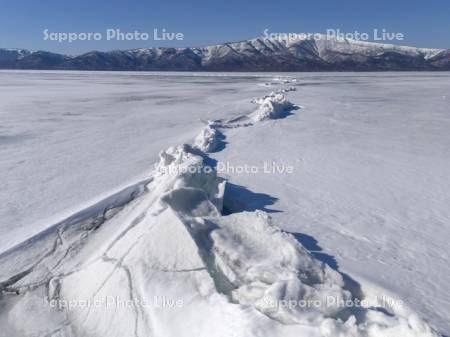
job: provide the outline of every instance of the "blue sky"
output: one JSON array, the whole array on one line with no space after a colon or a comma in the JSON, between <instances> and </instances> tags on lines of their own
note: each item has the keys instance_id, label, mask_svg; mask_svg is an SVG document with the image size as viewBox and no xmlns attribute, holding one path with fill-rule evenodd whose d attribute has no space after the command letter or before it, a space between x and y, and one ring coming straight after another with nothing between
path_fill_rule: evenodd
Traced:
<instances>
[{"instance_id":1,"label":"blue sky","mask_svg":"<svg viewBox=\"0 0 450 337\"><path fill-rule=\"evenodd\" d=\"M405 40L397 43L421 47L450 48L450 0L411 1L399 0L358 1L354 0L341 1L315 0L304 1L296 0L267 1L263 0L227 0L220 1L192 0L188 1L174 0L159 1L143 0L70 0L47 0L43 1L29 0L3 0L0 4L0 47L37 49L76 54L92 50L106 50L158 46L198 46L246 39L262 35L265 28L272 32L324 32L328 29L339 29L344 32L351 32L355 31L372 33L375 28L405 34ZM171 32L180 32L184 34L184 41L153 41L153 36L147 41L91 41L64 43L43 40L43 30L48 28L50 32L99 32L105 35L107 28L117 28L124 32L136 30L153 34L153 29L165 29Z\"/></svg>"}]
</instances>

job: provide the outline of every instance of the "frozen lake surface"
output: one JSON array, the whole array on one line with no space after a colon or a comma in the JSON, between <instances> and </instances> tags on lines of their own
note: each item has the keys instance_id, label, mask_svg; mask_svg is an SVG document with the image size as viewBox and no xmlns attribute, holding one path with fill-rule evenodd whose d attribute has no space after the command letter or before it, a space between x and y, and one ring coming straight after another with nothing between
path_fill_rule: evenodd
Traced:
<instances>
[{"instance_id":1,"label":"frozen lake surface","mask_svg":"<svg viewBox=\"0 0 450 337\"><path fill-rule=\"evenodd\" d=\"M194 76L173 74L136 73L0 71L0 170L2 181L0 196L0 251L7 249L72 213L87 206L120 188L131 184L141 179L152 170L159 151L169 146L190 140L198 133L206 120L233 114L252 107L248 98L264 94L268 89L255 85L255 75L211 76L198 74Z\"/></svg>"},{"instance_id":2,"label":"frozen lake surface","mask_svg":"<svg viewBox=\"0 0 450 337\"><path fill-rule=\"evenodd\" d=\"M257 125L244 131L234 130L226 135L229 146L215 158L238 166L249 165L263 168L265 162L294 166L294 174L231 174L230 181L253 191L243 198L256 199L255 206L279 211L271 214L280 227L295 233L301 242L323 260L347 272L392 290L449 334L450 296L448 289L450 282L449 254L450 220L450 74L410 73L340 74L298 75L299 83L297 91L289 93L289 100L304 107L287 118ZM264 193L260 197L252 193Z\"/></svg>"},{"instance_id":3,"label":"frozen lake surface","mask_svg":"<svg viewBox=\"0 0 450 337\"><path fill-rule=\"evenodd\" d=\"M224 195L220 178L207 176L152 175L147 192L114 215L103 216L98 232L96 223L43 235L0 257L0 282L11 280L10 269L20 273L36 256L44 256L23 279L11 284L25 290L16 301L4 302L10 317L21 318L41 294L28 285L45 284L67 298L83 294L118 294L129 280L131 297L160 291L192 302L187 310L168 313L150 312L151 319L124 315L123 325L104 312L93 312L85 322L83 311L73 313L69 323L76 327L78 322L101 337L114 325L116 333L128 334L129 322L136 322L135 335L153 325L155 337L191 331L197 336L219 336L234 332L243 337L249 331L261 336L420 336L435 336L413 312L446 337L450 332L449 255L450 219L450 73L320 73L290 74L285 84L278 74L194 74L41 72L0 72L0 171L2 179L0 221L1 252L120 189L148 177L160 151L177 144L190 143L203 130L195 148L172 148L162 154L159 166L164 169L178 162L190 167L205 158L210 162L236 167L256 167L251 173L230 169L219 174L228 181ZM277 299L325 296L330 290L343 297L350 295L403 300L408 309L394 310L388 315L374 310L350 312L357 317L342 326L337 318L348 318L349 312L310 311L266 313L255 299L267 285L274 286L265 292ZM47 332L67 326L67 321L51 312L40 317ZM256 210L268 212L274 224L292 235L306 248L297 251L291 238L270 229L267 219ZM10 318L7 324L0 310L0 322L13 337L20 330ZM306 277L299 284L293 282L292 269ZM274 90L283 90L289 102L276 95L263 96ZM264 172L266 165L278 165L278 172ZM77 231L91 235L86 244ZM222 120L205 128L205 120ZM36 326L27 326L26 333L36 333ZM215 264L203 256L213 253ZM212 222L208 237L201 236ZM223 205L228 217L218 214ZM289 166L294 172L279 171Z\"/></svg>"}]
</instances>

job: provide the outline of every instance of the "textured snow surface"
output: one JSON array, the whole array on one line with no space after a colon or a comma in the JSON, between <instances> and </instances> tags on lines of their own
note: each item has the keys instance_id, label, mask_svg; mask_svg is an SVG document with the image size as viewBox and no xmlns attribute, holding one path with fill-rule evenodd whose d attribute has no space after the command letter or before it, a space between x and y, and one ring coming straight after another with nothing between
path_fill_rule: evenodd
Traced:
<instances>
[{"instance_id":1,"label":"textured snow surface","mask_svg":"<svg viewBox=\"0 0 450 337\"><path fill-rule=\"evenodd\" d=\"M449 201L450 181L449 93L450 79L449 74L388 73L384 74L297 74L297 91L288 93L289 100L303 107L287 118L265 123L259 123L243 132L233 129L226 133L227 148L213 156L220 162L231 161L236 168L243 165L260 167L260 174L230 173L226 178L236 186L233 190L235 210L265 209L270 212L275 224L292 233L316 257L347 274L364 288L369 283L378 285L396 295L445 335L449 335L450 297L447 290L450 283L449 251L448 246L450 215ZM294 174L267 174L261 171L265 162L294 166Z\"/></svg>"},{"instance_id":2,"label":"textured snow surface","mask_svg":"<svg viewBox=\"0 0 450 337\"><path fill-rule=\"evenodd\" d=\"M287 113L295 108L295 107L292 103L288 101L283 93L273 93L273 92L268 95L261 98L255 99L254 102L258 107L256 111L252 114L251 118L256 121L260 121L268 119L276 119L280 118L285 117Z\"/></svg>"},{"instance_id":3,"label":"textured snow surface","mask_svg":"<svg viewBox=\"0 0 450 337\"><path fill-rule=\"evenodd\" d=\"M136 183L146 178L161 149L193 139L204 124L203 120L211 120L235 115L255 108L249 98L263 96L268 90L255 85L255 77L267 75L238 74L176 74L140 73L0 71L0 169L2 180L0 194L0 251L4 251L73 213L80 211L129 185Z\"/></svg>"},{"instance_id":4,"label":"textured snow surface","mask_svg":"<svg viewBox=\"0 0 450 337\"><path fill-rule=\"evenodd\" d=\"M254 119L255 111L251 109L229 118L207 122L198 136L192 138L192 144L174 145L159 153L159 162L143 181L120 192L67 219L0 255L0 324L2 336L302 336L424 336L439 336L408 304L390 305L380 301L381 296L393 301L398 299L396 295L375 282L351 277L325 262L297 237L284 231L283 217L271 216L261 207L252 207L264 194L255 195L246 200L245 193L234 194L237 187L229 182L230 176L220 177L214 169L217 157L229 155L234 142L242 138L249 151L256 155L258 147L251 144L250 138L255 139L260 131L272 128L275 136L280 126L299 121L308 108L300 99L302 95L294 96L303 107L295 113L286 114L294 105L280 92L252 100L261 108L269 98L269 107L274 107L273 100L282 105L261 119ZM345 307L327 304L327 298L343 301L365 300L370 304L363 307ZM304 302L318 302L317 306L292 305ZM250 153L243 151L234 155L253 157ZM288 78L282 85L290 85L296 82ZM300 92L289 89L290 94Z\"/></svg>"}]
</instances>

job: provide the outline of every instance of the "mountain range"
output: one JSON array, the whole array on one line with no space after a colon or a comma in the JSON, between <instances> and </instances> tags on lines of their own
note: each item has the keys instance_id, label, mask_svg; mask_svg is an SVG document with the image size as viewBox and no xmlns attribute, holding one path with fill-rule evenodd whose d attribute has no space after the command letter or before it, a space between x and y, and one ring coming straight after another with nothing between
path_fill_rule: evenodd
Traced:
<instances>
[{"instance_id":1,"label":"mountain range","mask_svg":"<svg viewBox=\"0 0 450 337\"><path fill-rule=\"evenodd\" d=\"M35 51L20 49L0 49L0 69L82 70L116 70L201 71L385 71L450 70L450 49L435 49L411 47L335 38L322 38L300 39L293 41L256 38L249 40L203 47L169 48L144 48L125 50L116 50L107 52L93 51L79 55L66 55L43 51Z\"/></svg>"}]
</instances>

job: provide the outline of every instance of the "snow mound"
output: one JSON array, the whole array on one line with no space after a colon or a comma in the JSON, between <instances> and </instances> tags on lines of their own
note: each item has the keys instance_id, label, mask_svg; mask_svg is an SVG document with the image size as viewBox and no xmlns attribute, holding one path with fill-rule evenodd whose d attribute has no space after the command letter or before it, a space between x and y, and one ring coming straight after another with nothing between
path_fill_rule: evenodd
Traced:
<instances>
[{"instance_id":1,"label":"snow mound","mask_svg":"<svg viewBox=\"0 0 450 337\"><path fill-rule=\"evenodd\" d=\"M277 86L282 85L293 84L297 83L297 79L287 76L284 77L282 76L280 77L275 77L271 78L269 82L259 83L257 84L258 86L269 87Z\"/></svg>"},{"instance_id":2,"label":"snow mound","mask_svg":"<svg viewBox=\"0 0 450 337\"><path fill-rule=\"evenodd\" d=\"M185 145L170 148L160 153L160 160L151 180L146 186L146 192L97 226L96 217L73 224L69 227L57 228L22 247L20 251L0 256L0 282L1 296L0 324L7 337L24 336L148 336L176 336L190 330L194 336L220 336L222 332L213 332L221 318L228 314L222 308L226 303L225 299L214 291L214 283L199 253L199 249L181 217L219 216L224 188L224 181L216 175L215 171L206 169L201 156L189 146ZM205 312L211 311L211 322L204 320ZM26 316L30 323L23 323Z\"/></svg>"},{"instance_id":3,"label":"snow mound","mask_svg":"<svg viewBox=\"0 0 450 337\"><path fill-rule=\"evenodd\" d=\"M276 119L285 117L290 111L296 108L296 106L286 99L285 95L282 93L276 93L272 92L272 93L264 97L258 98L253 101L258 107L250 116L251 119L255 121L261 121L269 119Z\"/></svg>"},{"instance_id":4,"label":"snow mound","mask_svg":"<svg viewBox=\"0 0 450 337\"><path fill-rule=\"evenodd\" d=\"M217 129L217 125L213 122L208 122L208 125L203 128L201 132L194 141L194 147L205 153L210 153L215 151L218 149L220 142L221 137L222 139L222 133Z\"/></svg>"},{"instance_id":5,"label":"snow mound","mask_svg":"<svg viewBox=\"0 0 450 337\"><path fill-rule=\"evenodd\" d=\"M188 208L184 207L185 211L181 213L185 214L189 211L195 211L192 203L194 200L193 196L197 192L197 197L204 196L203 201L212 204L208 206L202 205L211 211L203 215L219 215L222 209L223 195L225 188L225 182L222 178L218 177L215 170L209 166L205 165L204 158L188 145L181 145L183 146L172 147L167 150L160 153L160 161L156 169L158 173L154 181L149 184L148 188L158 192L162 200L166 202L170 201L171 206L176 210L183 210L183 203L190 202L192 207Z\"/></svg>"},{"instance_id":6,"label":"snow mound","mask_svg":"<svg viewBox=\"0 0 450 337\"><path fill-rule=\"evenodd\" d=\"M297 90L296 87L291 87L293 86L286 88L278 90L279 93L285 93L295 91Z\"/></svg>"},{"instance_id":7,"label":"snow mound","mask_svg":"<svg viewBox=\"0 0 450 337\"><path fill-rule=\"evenodd\" d=\"M301 327L308 326L317 330L321 336L379 337L391 336L414 337L431 337L437 335L428 325L409 309L400 307L389 312L378 303L377 292L368 295L366 306L354 307L342 305L342 303L358 303L352 293L346 289L342 276L327 265L315 259L295 239L292 235L283 232L272 224L269 216L264 211L238 213L227 216L190 220L189 228L193 229L195 240L200 243L208 242L205 238L212 240L207 246L199 247L200 251L209 246L207 253L214 262L214 275L220 282L222 292L228 295L231 302L256 310L273 320L287 326L295 326L299 336L310 336L311 332L305 333ZM202 231L209 234L202 236Z\"/></svg>"},{"instance_id":8,"label":"snow mound","mask_svg":"<svg viewBox=\"0 0 450 337\"><path fill-rule=\"evenodd\" d=\"M351 293L343 289L344 283L341 275L322 263L314 259L292 236L282 232L271 224L270 219L266 213L258 211L254 213L240 213L212 220L218 227L211 235L214 245L214 253L216 264L235 288L231 293L233 301L245 305L251 305L270 317L287 324L319 322L325 316L335 316L339 308L323 305L316 308L303 308L299 306L291 307L280 305L286 303L316 301L324 305L327 296L334 297L340 300L347 300L351 298Z\"/></svg>"},{"instance_id":9,"label":"snow mound","mask_svg":"<svg viewBox=\"0 0 450 337\"><path fill-rule=\"evenodd\" d=\"M274 77L272 80L273 82L278 83L285 84L292 83L296 83L297 81L297 79L287 76L280 76L278 77Z\"/></svg>"}]
</instances>

